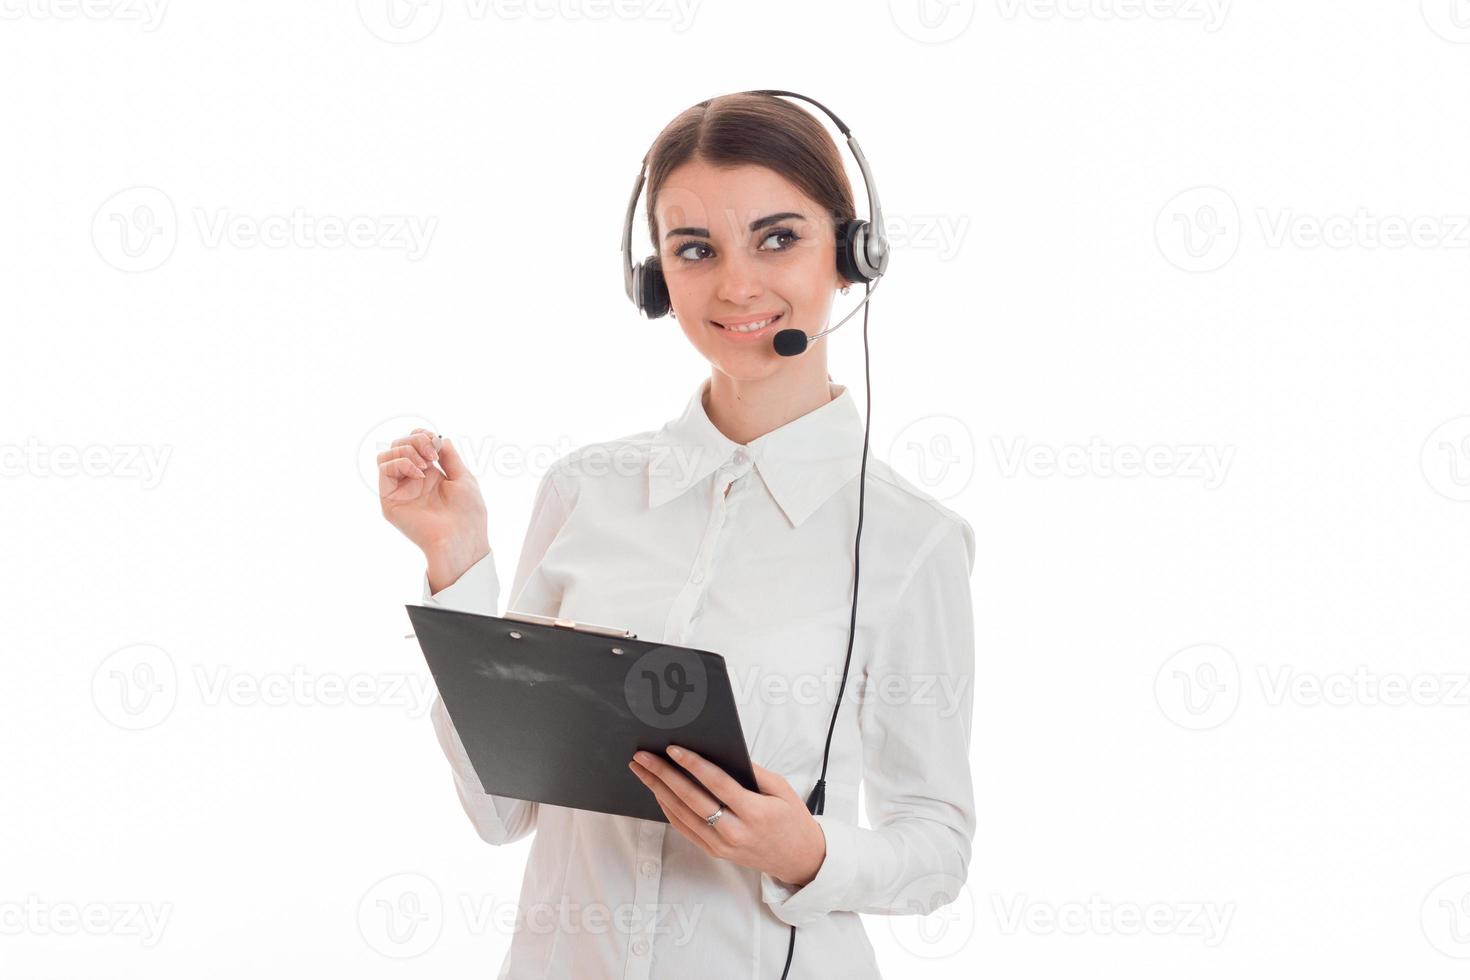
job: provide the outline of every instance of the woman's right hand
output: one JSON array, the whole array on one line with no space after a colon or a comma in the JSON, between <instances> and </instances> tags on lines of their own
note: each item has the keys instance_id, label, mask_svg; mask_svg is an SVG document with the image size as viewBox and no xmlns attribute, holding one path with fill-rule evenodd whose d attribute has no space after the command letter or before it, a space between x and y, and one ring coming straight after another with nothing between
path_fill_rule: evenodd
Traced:
<instances>
[{"instance_id":1,"label":"woman's right hand","mask_svg":"<svg viewBox=\"0 0 1470 980\"><path fill-rule=\"evenodd\" d=\"M486 508L476 479L450 441L419 427L407 436L396 440L377 457L381 508L384 517L420 548L429 563L430 590L437 592L456 581L461 574L489 552Z\"/></svg>"}]
</instances>

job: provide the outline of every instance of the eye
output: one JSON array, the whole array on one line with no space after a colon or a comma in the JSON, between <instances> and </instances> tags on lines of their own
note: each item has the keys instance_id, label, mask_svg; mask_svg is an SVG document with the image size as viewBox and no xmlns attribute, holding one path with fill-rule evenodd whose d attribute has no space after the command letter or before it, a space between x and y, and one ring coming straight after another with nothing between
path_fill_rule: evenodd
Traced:
<instances>
[{"instance_id":1,"label":"eye","mask_svg":"<svg viewBox=\"0 0 1470 980\"><path fill-rule=\"evenodd\" d=\"M691 240L676 247L672 254L685 264L693 264L704 260L708 255L701 255L693 257L686 253L693 249L704 249L707 253L712 250L707 243ZM787 244L766 251L784 252L789 250L802 238L789 228L777 228L767 233L762 240L762 244L779 238L790 239Z\"/></svg>"},{"instance_id":2,"label":"eye","mask_svg":"<svg viewBox=\"0 0 1470 980\"><path fill-rule=\"evenodd\" d=\"M686 262L696 262L700 260L696 258L691 258L684 254L688 249L698 248L709 249L708 244L702 242L692 241L676 247L673 254L678 258Z\"/></svg>"},{"instance_id":3,"label":"eye","mask_svg":"<svg viewBox=\"0 0 1470 980\"><path fill-rule=\"evenodd\" d=\"M785 251L794 246L795 242L800 240L800 236L796 235L795 232L788 228L781 228L773 230L767 234L763 241L768 241L774 238L788 238L792 241L789 244L776 249L774 251Z\"/></svg>"}]
</instances>

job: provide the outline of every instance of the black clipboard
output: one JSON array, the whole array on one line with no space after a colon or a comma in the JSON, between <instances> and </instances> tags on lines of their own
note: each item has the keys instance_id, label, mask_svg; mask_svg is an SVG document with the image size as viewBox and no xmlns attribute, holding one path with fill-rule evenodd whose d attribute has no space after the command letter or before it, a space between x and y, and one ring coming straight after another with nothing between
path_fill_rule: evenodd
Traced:
<instances>
[{"instance_id":1,"label":"black clipboard","mask_svg":"<svg viewBox=\"0 0 1470 980\"><path fill-rule=\"evenodd\" d=\"M494 795L668 823L653 794L627 766L638 749L665 755L670 743L686 747L719 766L747 790L758 791L723 656L712 652L639 640L631 631L512 611L503 617L411 604L405 606L436 687L485 791Z\"/></svg>"}]
</instances>

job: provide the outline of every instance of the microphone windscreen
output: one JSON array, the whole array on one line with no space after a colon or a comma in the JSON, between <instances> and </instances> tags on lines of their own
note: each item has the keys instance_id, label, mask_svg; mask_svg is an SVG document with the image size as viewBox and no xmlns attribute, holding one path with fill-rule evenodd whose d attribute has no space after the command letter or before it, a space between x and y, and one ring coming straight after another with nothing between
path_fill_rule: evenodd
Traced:
<instances>
[{"instance_id":1,"label":"microphone windscreen","mask_svg":"<svg viewBox=\"0 0 1470 980\"><path fill-rule=\"evenodd\" d=\"M773 344L777 353L783 356L794 356L804 352L808 344L808 338L802 330L794 328L788 328L780 331L774 337Z\"/></svg>"}]
</instances>

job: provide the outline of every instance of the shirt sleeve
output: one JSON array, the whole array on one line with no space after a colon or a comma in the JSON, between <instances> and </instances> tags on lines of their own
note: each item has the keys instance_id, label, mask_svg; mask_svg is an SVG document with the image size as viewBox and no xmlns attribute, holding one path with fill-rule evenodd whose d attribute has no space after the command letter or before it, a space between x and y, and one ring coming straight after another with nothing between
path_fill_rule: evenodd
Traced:
<instances>
[{"instance_id":1,"label":"shirt sleeve","mask_svg":"<svg viewBox=\"0 0 1470 980\"><path fill-rule=\"evenodd\" d=\"M864 762L864 804L871 830L828 814L815 815L825 835L827 854L814 879L797 888L762 873L762 898L781 921L800 928L837 909L873 914L927 914L957 899L966 880L976 820L969 755L973 698L974 650L973 604L969 584L975 553L973 529L962 519L941 525L921 548L912 573L878 642L858 710Z\"/></svg>"},{"instance_id":2,"label":"shirt sleeve","mask_svg":"<svg viewBox=\"0 0 1470 980\"><path fill-rule=\"evenodd\" d=\"M441 696L437 694L429 712L441 748L449 762L461 805L482 840L493 845L512 843L535 830L538 803L486 794L470 761ZM541 478L513 582L509 609L553 616L559 611L560 597L537 572L551 543L564 525L571 508L560 486L556 465ZM454 583L433 594L425 571L422 583L422 604L488 615L497 615L500 586L492 551L466 570Z\"/></svg>"}]
</instances>

